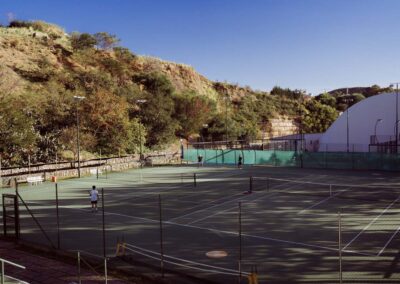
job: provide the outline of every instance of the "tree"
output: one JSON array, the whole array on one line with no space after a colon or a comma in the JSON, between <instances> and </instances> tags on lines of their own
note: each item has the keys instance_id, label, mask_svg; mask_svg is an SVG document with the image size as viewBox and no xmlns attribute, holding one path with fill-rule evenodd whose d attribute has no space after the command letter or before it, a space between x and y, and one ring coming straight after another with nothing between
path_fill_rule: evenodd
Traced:
<instances>
[{"instance_id":1,"label":"tree","mask_svg":"<svg viewBox=\"0 0 400 284\"><path fill-rule=\"evenodd\" d=\"M105 50L109 50L116 46L119 42L120 40L114 35L112 35L106 32L98 32L100 33L96 33L93 35L96 41L96 45L101 49Z\"/></svg>"},{"instance_id":2,"label":"tree","mask_svg":"<svg viewBox=\"0 0 400 284\"><path fill-rule=\"evenodd\" d=\"M327 105L334 108L336 107L336 98L328 93L324 93L317 96L316 99L318 101L322 104Z\"/></svg>"},{"instance_id":3,"label":"tree","mask_svg":"<svg viewBox=\"0 0 400 284\"><path fill-rule=\"evenodd\" d=\"M212 101L205 97L201 97L192 91L187 91L180 94L174 95L175 107L175 112L174 116L179 123L179 128L176 133L178 137L183 137L187 139L191 136L190 135L199 133L205 124L208 122L215 111L215 105Z\"/></svg>"},{"instance_id":4,"label":"tree","mask_svg":"<svg viewBox=\"0 0 400 284\"><path fill-rule=\"evenodd\" d=\"M155 72L147 74L144 73L133 76L133 80L143 88L142 97L141 99L146 99L146 103L137 106L135 114L141 118L140 120L146 127L148 132L147 141L147 145L150 147L156 147L163 146L171 142L175 137L175 132L179 125L173 116L174 112L174 104L173 97L174 89L168 79L164 75Z\"/></svg>"},{"instance_id":5,"label":"tree","mask_svg":"<svg viewBox=\"0 0 400 284\"><path fill-rule=\"evenodd\" d=\"M5 165L17 164L23 162L23 158L28 151L32 151L35 149L36 145L37 134L34 128L34 120L30 114L24 111L26 109L26 105L23 99L19 97L8 97L0 99L0 152Z\"/></svg>"},{"instance_id":6,"label":"tree","mask_svg":"<svg viewBox=\"0 0 400 284\"><path fill-rule=\"evenodd\" d=\"M73 32L70 37L71 43L72 48L75 50L81 50L85 49L92 48L96 45L97 41L93 36L87 33L82 33Z\"/></svg>"},{"instance_id":7,"label":"tree","mask_svg":"<svg viewBox=\"0 0 400 284\"><path fill-rule=\"evenodd\" d=\"M86 99L81 102L82 108L82 128L83 132L90 132L96 140L95 144L97 149L102 149L103 152L108 153L115 153L119 150L125 151L127 149L129 142L127 137L129 136L129 129L128 106L125 100L122 99L118 96L106 90L101 89L91 94L87 95Z\"/></svg>"},{"instance_id":8,"label":"tree","mask_svg":"<svg viewBox=\"0 0 400 284\"><path fill-rule=\"evenodd\" d=\"M302 123L303 130L307 133L320 133L325 132L332 123L337 119L338 115L337 110L332 107L322 104L316 100L311 100L305 104L306 109L305 114Z\"/></svg>"}]
</instances>

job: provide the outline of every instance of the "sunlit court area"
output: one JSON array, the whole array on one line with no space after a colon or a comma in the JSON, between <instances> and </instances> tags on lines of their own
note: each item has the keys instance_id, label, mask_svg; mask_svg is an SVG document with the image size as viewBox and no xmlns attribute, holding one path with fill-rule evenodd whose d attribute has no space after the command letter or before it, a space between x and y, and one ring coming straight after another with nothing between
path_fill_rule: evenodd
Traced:
<instances>
[{"instance_id":1,"label":"sunlit court area","mask_svg":"<svg viewBox=\"0 0 400 284\"><path fill-rule=\"evenodd\" d=\"M194 164L159 167L152 167L64 180L54 183L46 182L40 185L18 185L20 224L20 239L73 252L107 258L110 263L114 262L124 266L149 265L161 274L181 273L190 276L190 281L213 281L217 283L234 283L240 277L245 284L255 275L260 283L333 283L340 279L356 283L398 283L400 279L398 260L400 213L398 206L400 195L398 185L400 178L394 173L269 167L271 166L215 166ZM101 193L97 211L92 211L88 197L89 191L94 184ZM15 193L15 189L7 189L8 193Z\"/></svg>"}]
</instances>

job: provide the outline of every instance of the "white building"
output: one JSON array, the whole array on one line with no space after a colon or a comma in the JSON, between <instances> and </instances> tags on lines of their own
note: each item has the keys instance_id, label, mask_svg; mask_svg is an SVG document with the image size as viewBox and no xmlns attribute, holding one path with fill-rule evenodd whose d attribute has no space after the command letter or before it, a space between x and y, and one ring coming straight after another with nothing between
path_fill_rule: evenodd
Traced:
<instances>
[{"instance_id":1,"label":"white building","mask_svg":"<svg viewBox=\"0 0 400 284\"><path fill-rule=\"evenodd\" d=\"M397 119L400 119L400 113L396 119L396 110L400 112L400 108L396 108L396 93L386 93L367 98L354 105L340 115L338 118L319 139L319 151L345 151L368 152L370 144L385 144L394 143L395 140L396 126L400 128ZM400 94L398 98L400 101Z\"/></svg>"}]
</instances>

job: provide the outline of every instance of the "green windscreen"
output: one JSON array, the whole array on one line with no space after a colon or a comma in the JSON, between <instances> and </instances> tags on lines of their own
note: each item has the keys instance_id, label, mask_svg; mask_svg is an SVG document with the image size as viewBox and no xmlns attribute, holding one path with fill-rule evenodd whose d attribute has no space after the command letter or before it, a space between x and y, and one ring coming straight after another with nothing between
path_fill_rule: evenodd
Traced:
<instances>
[{"instance_id":1,"label":"green windscreen","mask_svg":"<svg viewBox=\"0 0 400 284\"><path fill-rule=\"evenodd\" d=\"M400 155L396 154L349 152L302 152L298 151L258 150L224 149L186 149L184 152L184 159L190 162L197 162L200 154L203 158L203 164L221 164L232 165L237 164L240 156L242 156L242 163L246 165L265 165L291 167L318 168L335 169L379 170L396 171L400 171Z\"/></svg>"}]
</instances>

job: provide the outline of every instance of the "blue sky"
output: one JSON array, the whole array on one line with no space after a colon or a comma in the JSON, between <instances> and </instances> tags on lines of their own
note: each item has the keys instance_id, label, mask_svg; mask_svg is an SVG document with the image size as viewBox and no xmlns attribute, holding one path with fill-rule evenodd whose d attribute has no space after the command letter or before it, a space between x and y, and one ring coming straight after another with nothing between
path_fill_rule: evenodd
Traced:
<instances>
[{"instance_id":1,"label":"blue sky","mask_svg":"<svg viewBox=\"0 0 400 284\"><path fill-rule=\"evenodd\" d=\"M314 94L340 87L379 85L386 86L393 82L400 81L400 17L400 1L394 0L198 0L71 0L67 1L43 0L28 1L16 0L0 0L0 22L7 24L10 13L17 19L26 20L38 19L58 24L68 32L76 31L93 33L103 31L117 35L121 40L121 45L129 48L138 54L155 56L167 60L188 64L210 79L248 85L256 89L269 90L275 85L306 90Z\"/></svg>"}]
</instances>

